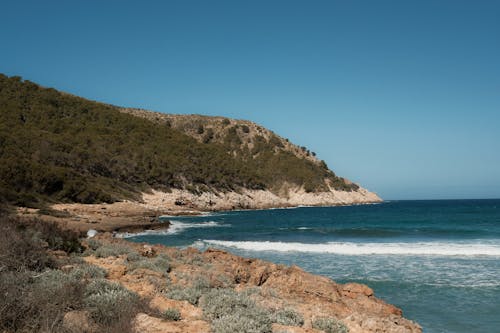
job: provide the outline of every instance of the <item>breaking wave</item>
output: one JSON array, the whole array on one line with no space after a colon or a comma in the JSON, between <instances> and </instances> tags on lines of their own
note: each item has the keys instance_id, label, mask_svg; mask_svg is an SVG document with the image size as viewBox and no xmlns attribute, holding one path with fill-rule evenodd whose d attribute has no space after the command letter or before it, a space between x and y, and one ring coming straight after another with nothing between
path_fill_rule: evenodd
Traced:
<instances>
[{"instance_id":1,"label":"breaking wave","mask_svg":"<svg viewBox=\"0 0 500 333\"><path fill-rule=\"evenodd\" d=\"M414 255L418 256L422 255L447 256L500 256L500 244L488 243L490 244L476 243L425 242L409 243L363 243L341 242L330 242L326 243L312 244L293 242L248 241L232 241L210 240L203 240L206 244L231 248L235 248L248 251L298 252L319 253L327 253L347 255Z\"/></svg>"},{"instance_id":2,"label":"breaking wave","mask_svg":"<svg viewBox=\"0 0 500 333\"><path fill-rule=\"evenodd\" d=\"M212 221L192 223L189 223L177 221L170 221L170 225L169 225L168 229L154 230L146 230L141 232L135 233L121 233L116 236L122 238L127 238L139 236L150 235L171 235L178 234L189 228L202 228L219 227L223 227L228 226L218 222Z\"/></svg>"}]
</instances>

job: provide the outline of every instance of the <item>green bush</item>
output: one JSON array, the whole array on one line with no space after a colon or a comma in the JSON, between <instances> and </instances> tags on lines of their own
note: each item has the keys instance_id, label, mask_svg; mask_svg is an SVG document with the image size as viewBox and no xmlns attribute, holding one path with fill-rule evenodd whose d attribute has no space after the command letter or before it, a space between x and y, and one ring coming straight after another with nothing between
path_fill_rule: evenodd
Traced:
<instances>
[{"instance_id":1,"label":"green bush","mask_svg":"<svg viewBox=\"0 0 500 333\"><path fill-rule=\"evenodd\" d=\"M169 308L163 312L163 318L169 321L177 321L181 320L181 315L178 309L173 308Z\"/></svg>"},{"instance_id":2,"label":"green bush","mask_svg":"<svg viewBox=\"0 0 500 333\"><path fill-rule=\"evenodd\" d=\"M327 333L348 333L348 330L346 326L335 318L331 317L319 317L321 318L316 318L312 323L312 327L316 329L322 330Z\"/></svg>"},{"instance_id":3,"label":"green bush","mask_svg":"<svg viewBox=\"0 0 500 333\"><path fill-rule=\"evenodd\" d=\"M292 326L301 326L304 324L304 320L303 316L299 313L291 309L280 309L272 314L272 321L279 324L283 325Z\"/></svg>"},{"instance_id":4,"label":"green bush","mask_svg":"<svg viewBox=\"0 0 500 333\"><path fill-rule=\"evenodd\" d=\"M239 332L246 333L271 332L271 319L267 311L259 307L249 298L244 294L238 293L232 289L213 289L204 294L200 301L200 305L207 320L211 321L214 333L220 333Z\"/></svg>"}]
</instances>

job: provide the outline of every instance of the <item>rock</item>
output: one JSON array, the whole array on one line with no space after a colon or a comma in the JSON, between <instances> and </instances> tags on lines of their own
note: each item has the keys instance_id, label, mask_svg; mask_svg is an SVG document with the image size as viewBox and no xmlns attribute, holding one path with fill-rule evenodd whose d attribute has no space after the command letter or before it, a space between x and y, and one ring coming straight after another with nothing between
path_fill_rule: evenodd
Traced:
<instances>
[{"instance_id":1,"label":"rock","mask_svg":"<svg viewBox=\"0 0 500 333\"><path fill-rule=\"evenodd\" d=\"M134 321L134 327L136 332L145 333L208 333L211 331L208 323L202 320L184 321L169 321L163 320L159 318L153 317L143 313L139 313L136 317Z\"/></svg>"},{"instance_id":2,"label":"rock","mask_svg":"<svg viewBox=\"0 0 500 333\"><path fill-rule=\"evenodd\" d=\"M272 332L275 333L315 333L320 331L310 328L305 328L293 326L289 326L277 324L276 323L272 325Z\"/></svg>"},{"instance_id":3,"label":"rock","mask_svg":"<svg viewBox=\"0 0 500 333\"><path fill-rule=\"evenodd\" d=\"M181 317L184 320L197 320L202 319L203 313L200 308L193 305L186 301L168 299L162 296L156 296L151 300L150 305L152 308L156 309L161 313L165 312L167 309L174 308L180 311Z\"/></svg>"},{"instance_id":4,"label":"rock","mask_svg":"<svg viewBox=\"0 0 500 333\"><path fill-rule=\"evenodd\" d=\"M98 232L97 231L93 229L89 229L87 232L87 238L91 238L97 235Z\"/></svg>"},{"instance_id":5,"label":"rock","mask_svg":"<svg viewBox=\"0 0 500 333\"><path fill-rule=\"evenodd\" d=\"M65 265L60 268L63 272L67 273L72 271L75 267L75 265Z\"/></svg>"},{"instance_id":6,"label":"rock","mask_svg":"<svg viewBox=\"0 0 500 333\"><path fill-rule=\"evenodd\" d=\"M145 244L141 250L140 253L142 256L149 257L153 257L156 253L156 252L152 246L150 245Z\"/></svg>"},{"instance_id":7,"label":"rock","mask_svg":"<svg viewBox=\"0 0 500 333\"><path fill-rule=\"evenodd\" d=\"M373 296L373 290L370 288L368 286L356 283L346 283L348 284L344 284L341 291L342 295L348 297L352 298L356 298L361 295L367 296L368 297Z\"/></svg>"},{"instance_id":8,"label":"rock","mask_svg":"<svg viewBox=\"0 0 500 333\"><path fill-rule=\"evenodd\" d=\"M157 315L138 314L134 322L136 332L156 333L165 332L176 332L197 333L210 332L210 324L204 321L201 308L186 301L169 299L165 296L164 291L169 289L170 285L189 286L199 277L204 278L212 288L233 288L239 292L248 290L251 299L260 306L271 311L288 308L301 314L304 320L303 327L296 327L273 324L273 332L306 333L321 333L312 327L313 319L320 317L333 317L344 323L351 333L422 333L419 325L402 317L402 310L375 297L372 289L367 286L356 283L339 284L325 277L311 274L295 266L289 267L255 259L242 258L225 251L210 249L202 253L193 247L184 250L168 248L160 245L151 246L134 243L133 248L147 256L152 256L163 253L171 258L172 270L169 274L169 285L165 285L165 277L162 273L143 268L128 271L123 257L96 258L92 256L85 257L85 261L100 266L108 271L108 278L135 292L141 297L148 300L151 308L157 310ZM182 320L176 322L164 320L160 314L171 307L180 310ZM99 240L105 241L104 235L99 234Z\"/></svg>"}]
</instances>

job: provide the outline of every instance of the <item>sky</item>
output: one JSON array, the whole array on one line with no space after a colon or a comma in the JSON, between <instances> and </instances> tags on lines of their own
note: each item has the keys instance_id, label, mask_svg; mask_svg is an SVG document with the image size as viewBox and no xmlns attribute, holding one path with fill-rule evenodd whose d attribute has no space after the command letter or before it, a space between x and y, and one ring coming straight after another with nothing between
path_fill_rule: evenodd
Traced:
<instances>
[{"instance_id":1,"label":"sky","mask_svg":"<svg viewBox=\"0 0 500 333\"><path fill-rule=\"evenodd\" d=\"M0 11L0 73L18 75L35 82L97 101L170 113L217 115L254 121L315 152L339 175L350 179L388 199L500 198L500 1L423 0L365 1L296 1L290 0L214 1L94 1L31 1L3 1Z\"/></svg>"}]
</instances>

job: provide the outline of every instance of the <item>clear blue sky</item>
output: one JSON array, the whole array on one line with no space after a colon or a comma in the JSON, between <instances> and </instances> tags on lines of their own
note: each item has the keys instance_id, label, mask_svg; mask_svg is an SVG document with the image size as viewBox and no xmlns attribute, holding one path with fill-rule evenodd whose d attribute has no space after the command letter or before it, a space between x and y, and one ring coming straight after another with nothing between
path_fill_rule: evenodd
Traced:
<instances>
[{"instance_id":1,"label":"clear blue sky","mask_svg":"<svg viewBox=\"0 0 500 333\"><path fill-rule=\"evenodd\" d=\"M500 197L500 1L421 0L417 1L234 1L16 1L3 1L0 10L0 73L15 75L85 97L118 105L146 108L163 112L220 115L255 121L314 151L338 174L349 178L378 193L385 199L462 198Z\"/></svg>"}]
</instances>

